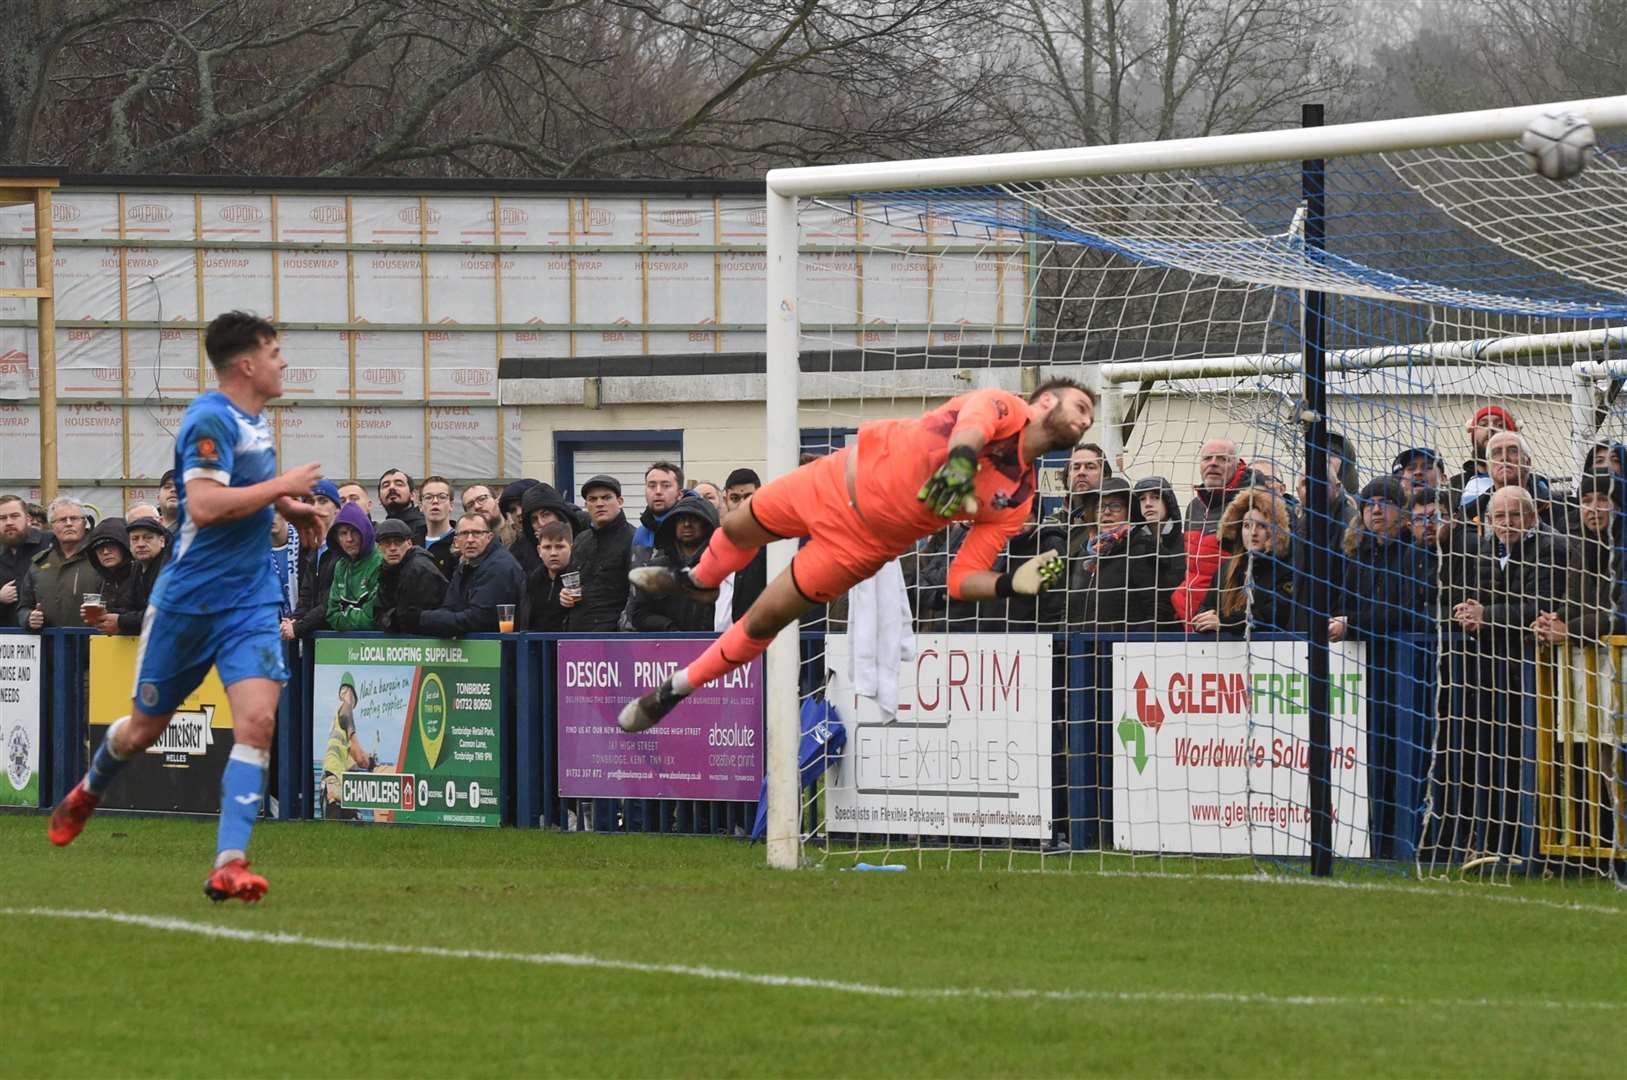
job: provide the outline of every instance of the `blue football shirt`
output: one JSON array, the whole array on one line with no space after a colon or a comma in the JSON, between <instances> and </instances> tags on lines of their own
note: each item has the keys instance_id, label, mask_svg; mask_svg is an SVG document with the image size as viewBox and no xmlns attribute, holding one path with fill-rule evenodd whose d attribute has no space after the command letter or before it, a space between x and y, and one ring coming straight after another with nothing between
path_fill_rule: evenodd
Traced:
<instances>
[{"instance_id":1,"label":"blue football shirt","mask_svg":"<svg viewBox=\"0 0 1627 1080\"><path fill-rule=\"evenodd\" d=\"M160 610L186 614L209 614L261 605L278 605L283 598L269 559L273 509L269 506L242 519L201 529L187 513L186 482L203 477L233 487L246 487L277 476L274 441L267 416L246 414L217 390L198 397L185 412L176 440L177 534L172 554L157 580L149 602Z\"/></svg>"}]
</instances>

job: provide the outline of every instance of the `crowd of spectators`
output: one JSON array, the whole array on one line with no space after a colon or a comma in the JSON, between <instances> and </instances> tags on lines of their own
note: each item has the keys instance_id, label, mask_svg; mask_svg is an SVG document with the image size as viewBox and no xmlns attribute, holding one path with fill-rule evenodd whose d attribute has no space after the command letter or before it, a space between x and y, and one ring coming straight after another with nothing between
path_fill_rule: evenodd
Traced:
<instances>
[{"instance_id":1,"label":"crowd of spectators","mask_svg":"<svg viewBox=\"0 0 1627 1080\"><path fill-rule=\"evenodd\" d=\"M580 504L548 484L528 479L502 484L469 483L457 492L447 478L432 475L419 484L404 470L389 469L371 489L361 482L320 480L308 500L324 522L322 545L302 548L297 531L277 515L271 527L271 570L283 588L282 636L291 641L322 631L379 631L452 637L504 628L550 632L707 631L723 628L750 604L767 584L764 555L727 581L716 604L680 598L648 598L629 590L628 570L654 561L694 565L724 513L748 500L760 482L750 469L735 470L724 485L684 479L677 465L661 460L646 470L644 510L636 524L627 519L620 480L596 474L580 486ZM90 509L67 495L40 509L15 496L0 497L0 615L23 629L89 625L110 634L139 634L149 593L177 538L174 476L165 474L156 504L131 507L128 518L109 517L93 524ZM86 596L100 596L103 610L88 609Z\"/></svg>"},{"instance_id":2,"label":"crowd of spectators","mask_svg":"<svg viewBox=\"0 0 1627 1080\"><path fill-rule=\"evenodd\" d=\"M751 469L735 469L721 485L685 476L672 461L654 461L644 471L644 511L630 522L617 477L593 475L573 494L535 480L466 484L389 469L374 483L321 481L310 500L327 525L325 543L310 550L280 517L272 525L274 571L284 586L283 635L292 641L320 630L377 630L450 636L498 629L505 606L520 629L599 633L721 630L740 615L766 585L766 554L726 581L715 604L629 593L627 571L645 564L693 565L725 514L747 502L761 481ZM1627 504L1622 447L1600 444L1575 484L1558 484L1535 473L1530 447L1507 406L1481 407L1466 424L1470 454L1455 475L1430 447L1397 453L1390 472L1361 481L1353 444L1330 434L1324 527L1330 639L1371 640L1444 626L1507 655L1516 643L1595 638L1618 628L1624 541L1615 519ZM1012 565L1050 548L1067 560L1062 586L1043 595L972 605L948 598L946 570L967 530L956 524L923 541L903 560L917 627L923 630L1066 630L1212 637L1308 630L1311 529L1306 479L1289 489L1287 470L1271 459L1246 460L1237 442L1217 436L1199 446L1193 490L1184 507L1170 478L1120 476L1099 445L1075 447L1065 468L1066 496L1015 536L1001 558ZM165 474L155 503L91 525L87 509L69 496L40 509L12 495L0 499L0 613L22 628L83 625L82 597L95 592L105 602L95 624L110 633L136 633L152 583L173 545L177 502L173 475Z\"/></svg>"},{"instance_id":3,"label":"crowd of spectators","mask_svg":"<svg viewBox=\"0 0 1627 1080\"><path fill-rule=\"evenodd\" d=\"M1077 631L1202 639L1310 630L1312 565L1325 566L1329 640L1374 642L1441 631L1440 650L1458 692L1441 697L1443 809L1437 844L1502 852L1513 842L1495 823L1513 821L1519 751L1508 695L1526 694L1524 661L1534 645L1593 640L1623 630L1623 568L1627 566L1627 447L1600 443L1574 479L1556 482L1535 472L1531 447L1509 407L1494 404L1478 409L1465 425L1469 455L1456 473L1428 446L1400 451L1387 473L1362 478L1352 441L1331 433L1325 483L1327 518L1312 522L1308 483L1269 458L1246 459L1236 440L1214 437L1199 446L1192 494L1183 507L1176 484L1164 476L1126 477L1095 443L1074 448L1065 468L1065 495L1009 542L998 570L1053 549L1067 562L1061 585L1043 594L970 605L947 596L948 568L967 530L957 523L926 539L901 560L917 631ZM456 636L502 629L581 633L723 631L766 587L766 552L724 582L714 603L630 591L628 571L645 564L694 566L723 516L745 504L762 483L752 469L735 469L720 485L685 475L670 461L654 461L644 471L644 511L629 521L618 477L593 475L573 494L535 480L462 484L390 469L374 483L320 481L309 499L325 524L325 542L312 549L279 516L272 524L271 569L283 587L282 636L290 641L328 630ZM88 625L107 634L138 634L153 583L176 542L177 494L173 474L165 474L155 502L95 523L83 504L65 495L42 507L0 495L0 614L24 629ZM844 607L840 599L812 617L839 629ZM1314 536L1327 548L1311 559Z\"/></svg>"}]
</instances>

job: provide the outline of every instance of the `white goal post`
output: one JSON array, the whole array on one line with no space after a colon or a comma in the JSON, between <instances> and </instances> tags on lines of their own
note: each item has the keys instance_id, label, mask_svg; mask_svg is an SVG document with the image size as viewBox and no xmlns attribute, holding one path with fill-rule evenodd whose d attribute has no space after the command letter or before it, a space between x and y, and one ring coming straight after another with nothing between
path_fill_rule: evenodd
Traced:
<instances>
[{"instance_id":1,"label":"white goal post","mask_svg":"<svg viewBox=\"0 0 1627 1080\"><path fill-rule=\"evenodd\" d=\"M803 299L799 294L799 199L844 198L860 193L922 191L1007 184L1043 184L1047 181L1301 161L1516 140L1537 116L1561 109L1585 118L1600 130L1627 127L1626 95L1492 110L1214 137L1006 154L771 170L767 176L767 339L766 466L769 480L797 468L799 452L799 392ZM785 869L801 865L802 805L799 789L799 628L794 624L778 635L767 656L766 766L768 799L767 853L770 866ZM1363 348L1328 352L1328 370L1356 371L1409 365L1424 348L1434 359L1483 361L1606 346L1627 347L1627 326L1571 335L1532 334L1442 342L1410 348ZM1299 353L1262 354L1102 363L1094 376L1099 387L1167 378L1298 374L1302 367ZM1627 362L1575 365L1576 407L1579 413L1592 378L1626 374ZM789 565L795 546L779 543L769 548L768 571L771 579Z\"/></svg>"}]
</instances>

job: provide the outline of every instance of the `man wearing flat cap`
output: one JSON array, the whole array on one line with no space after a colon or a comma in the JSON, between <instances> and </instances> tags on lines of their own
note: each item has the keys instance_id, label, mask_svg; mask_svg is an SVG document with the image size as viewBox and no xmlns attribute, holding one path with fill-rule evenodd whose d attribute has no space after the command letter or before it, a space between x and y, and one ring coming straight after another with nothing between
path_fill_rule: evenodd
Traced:
<instances>
[{"instance_id":1,"label":"man wearing flat cap","mask_svg":"<svg viewBox=\"0 0 1627 1080\"><path fill-rule=\"evenodd\" d=\"M621 483L613 476L601 474L588 479L581 487L581 496L589 518L589 529L577 537L572 556L571 569L581 573L582 598L567 614L566 628L569 632L617 632L621 612L627 604L634 528L624 515Z\"/></svg>"}]
</instances>

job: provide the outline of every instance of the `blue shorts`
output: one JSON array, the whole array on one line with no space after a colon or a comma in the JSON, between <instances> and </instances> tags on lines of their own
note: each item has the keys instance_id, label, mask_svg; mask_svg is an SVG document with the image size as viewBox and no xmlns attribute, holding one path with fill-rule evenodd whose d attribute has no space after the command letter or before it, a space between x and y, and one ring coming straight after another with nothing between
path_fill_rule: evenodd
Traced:
<instances>
[{"instance_id":1,"label":"blue shorts","mask_svg":"<svg viewBox=\"0 0 1627 1080\"><path fill-rule=\"evenodd\" d=\"M248 678L267 678L284 684L288 679L280 630L279 606L272 604L205 615L173 613L149 606L145 613L137 660L133 702L144 714L161 716L172 712L200 685L213 665L225 687Z\"/></svg>"}]
</instances>

